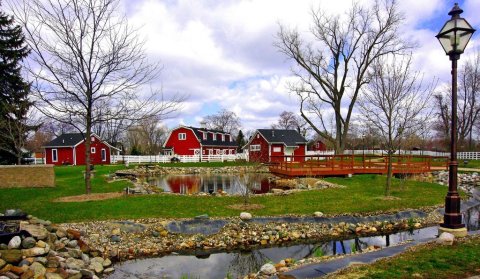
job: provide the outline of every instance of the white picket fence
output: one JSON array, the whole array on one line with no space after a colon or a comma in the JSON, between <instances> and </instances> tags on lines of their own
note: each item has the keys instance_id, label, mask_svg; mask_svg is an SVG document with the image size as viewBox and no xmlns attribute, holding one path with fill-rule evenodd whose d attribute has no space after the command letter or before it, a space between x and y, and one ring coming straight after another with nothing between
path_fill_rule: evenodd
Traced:
<instances>
[{"instance_id":1,"label":"white picket fence","mask_svg":"<svg viewBox=\"0 0 480 279\"><path fill-rule=\"evenodd\" d=\"M240 153L238 154L234 154L228 155L224 154L218 155L162 155L111 155L111 163L123 162L126 163L170 163L172 160L172 158L178 158L182 162L220 162L240 160L248 160L248 153Z\"/></svg>"}]
</instances>

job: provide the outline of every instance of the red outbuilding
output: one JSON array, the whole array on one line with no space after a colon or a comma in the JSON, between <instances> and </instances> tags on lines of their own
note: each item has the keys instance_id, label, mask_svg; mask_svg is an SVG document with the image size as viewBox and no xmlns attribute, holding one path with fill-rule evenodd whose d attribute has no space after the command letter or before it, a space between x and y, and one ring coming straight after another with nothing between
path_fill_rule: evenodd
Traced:
<instances>
[{"instance_id":1,"label":"red outbuilding","mask_svg":"<svg viewBox=\"0 0 480 279\"><path fill-rule=\"evenodd\" d=\"M230 133L214 130L184 126L181 126L171 131L167 139L164 144L164 153L167 155L223 155L236 154L237 144Z\"/></svg>"},{"instance_id":2,"label":"red outbuilding","mask_svg":"<svg viewBox=\"0 0 480 279\"><path fill-rule=\"evenodd\" d=\"M307 145L307 141L298 131L294 130L263 129L258 129L250 139L246 146L249 151L249 161L260 162L293 161L303 161L306 153ZM285 156L291 156L289 157L283 157Z\"/></svg>"},{"instance_id":3,"label":"red outbuilding","mask_svg":"<svg viewBox=\"0 0 480 279\"><path fill-rule=\"evenodd\" d=\"M45 164L64 165L85 165L85 139L83 134L79 133L69 133L61 135L45 145ZM102 141L96 134L92 134L91 136L90 159L92 164L110 164L111 154L115 151L119 152L120 150L112 146L105 141Z\"/></svg>"},{"instance_id":4,"label":"red outbuilding","mask_svg":"<svg viewBox=\"0 0 480 279\"><path fill-rule=\"evenodd\" d=\"M311 151L325 151L327 150L327 146L326 145L322 140L319 139L311 141L308 145L308 150Z\"/></svg>"}]
</instances>

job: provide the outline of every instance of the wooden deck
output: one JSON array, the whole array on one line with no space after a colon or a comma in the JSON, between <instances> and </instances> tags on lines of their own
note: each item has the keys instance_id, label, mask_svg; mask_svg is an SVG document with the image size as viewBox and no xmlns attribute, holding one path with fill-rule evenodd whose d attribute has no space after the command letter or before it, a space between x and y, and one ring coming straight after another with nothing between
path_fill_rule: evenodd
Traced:
<instances>
[{"instance_id":1,"label":"wooden deck","mask_svg":"<svg viewBox=\"0 0 480 279\"><path fill-rule=\"evenodd\" d=\"M358 155L317 155L315 156L275 157L272 164L269 168L270 172L276 175L284 177L299 177L312 176L316 177L335 176L343 176L352 174L386 174L388 166L388 156L364 155L366 156ZM392 159L392 170L393 174L416 174L425 173L437 170L448 170L448 158L444 157L416 156L394 156Z\"/></svg>"}]
</instances>

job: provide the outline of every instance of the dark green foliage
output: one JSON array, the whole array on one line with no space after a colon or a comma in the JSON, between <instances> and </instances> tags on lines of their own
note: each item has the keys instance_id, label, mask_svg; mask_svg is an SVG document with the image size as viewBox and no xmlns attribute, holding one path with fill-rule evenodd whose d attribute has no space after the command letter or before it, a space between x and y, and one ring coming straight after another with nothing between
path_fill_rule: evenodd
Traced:
<instances>
[{"instance_id":1,"label":"dark green foliage","mask_svg":"<svg viewBox=\"0 0 480 279\"><path fill-rule=\"evenodd\" d=\"M243 130L239 130L239 132L237 136L236 143L237 141L237 152L242 152L242 149L245 144L246 144L245 137L242 131Z\"/></svg>"},{"instance_id":2,"label":"dark green foliage","mask_svg":"<svg viewBox=\"0 0 480 279\"><path fill-rule=\"evenodd\" d=\"M22 154L21 149L27 134L34 127L28 127L26 123L26 115L32 103L28 99L28 95L30 91L30 85L24 79L21 74L21 61L29 54L29 50L25 42L21 27L15 23L12 17L0 10L0 116L0 163L13 163L19 160Z\"/></svg>"}]
</instances>

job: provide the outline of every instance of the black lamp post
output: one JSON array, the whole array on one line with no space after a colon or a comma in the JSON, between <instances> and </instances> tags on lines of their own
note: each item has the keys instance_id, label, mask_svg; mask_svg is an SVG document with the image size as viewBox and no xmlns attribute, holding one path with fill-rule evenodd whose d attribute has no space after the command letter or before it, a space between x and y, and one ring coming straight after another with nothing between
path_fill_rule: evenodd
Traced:
<instances>
[{"instance_id":1,"label":"black lamp post","mask_svg":"<svg viewBox=\"0 0 480 279\"><path fill-rule=\"evenodd\" d=\"M444 221L440 226L441 231L454 231L463 232L458 235L466 234L465 226L462 222L462 216L460 212L460 198L457 191L457 173L458 169L457 154L457 66L457 62L464 50L467 44L475 31L467 21L459 16L463 11L456 2L454 6L448 14L451 15L451 19L446 22L439 33L436 37L449 57L452 62L452 105L451 132L449 172L449 187L447 195L445 199L445 208Z\"/></svg>"}]
</instances>

